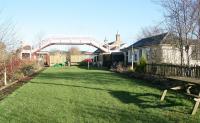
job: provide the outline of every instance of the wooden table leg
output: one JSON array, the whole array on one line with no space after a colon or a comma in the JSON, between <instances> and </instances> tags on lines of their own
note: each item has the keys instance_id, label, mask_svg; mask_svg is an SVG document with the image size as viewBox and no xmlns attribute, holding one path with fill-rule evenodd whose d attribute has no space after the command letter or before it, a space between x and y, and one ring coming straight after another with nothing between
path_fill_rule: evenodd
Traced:
<instances>
[{"instance_id":1,"label":"wooden table leg","mask_svg":"<svg viewBox=\"0 0 200 123\"><path fill-rule=\"evenodd\" d=\"M191 94L190 90L192 87L193 86L188 86L186 90L187 93L190 94Z\"/></svg>"},{"instance_id":2,"label":"wooden table leg","mask_svg":"<svg viewBox=\"0 0 200 123\"><path fill-rule=\"evenodd\" d=\"M163 101L167 93L167 89L163 91L162 95L160 100Z\"/></svg>"},{"instance_id":3,"label":"wooden table leg","mask_svg":"<svg viewBox=\"0 0 200 123\"><path fill-rule=\"evenodd\" d=\"M200 103L200 98L196 98L194 99L196 102L193 109L192 114L193 115L195 115L197 111L198 107Z\"/></svg>"}]
</instances>

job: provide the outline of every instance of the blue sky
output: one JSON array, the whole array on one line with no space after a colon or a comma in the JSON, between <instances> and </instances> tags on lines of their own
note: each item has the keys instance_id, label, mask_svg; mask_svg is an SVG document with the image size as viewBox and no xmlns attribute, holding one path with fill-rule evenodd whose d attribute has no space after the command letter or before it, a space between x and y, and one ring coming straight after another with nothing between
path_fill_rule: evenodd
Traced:
<instances>
[{"instance_id":1,"label":"blue sky","mask_svg":"<svg viewBox=\"0 0 200 123\"><path fill-rule=\"evenodd\" d=\"M140 31L142 27L144 27L156 24L160 21L162 17L162 13L161 8L150 0L0 0L0 8L2 12L1 16L6 20L12 20L12 22L16 24L17 28L17 32L21 40L34 43L38 33L51 34L56 34L79 35L90 35L94 37L99 41L103 41L106 36L109 41L114 41L116 32L119 31L124 42L130 44L136 40L136 36Z\"/></svg>"}]
</instances>

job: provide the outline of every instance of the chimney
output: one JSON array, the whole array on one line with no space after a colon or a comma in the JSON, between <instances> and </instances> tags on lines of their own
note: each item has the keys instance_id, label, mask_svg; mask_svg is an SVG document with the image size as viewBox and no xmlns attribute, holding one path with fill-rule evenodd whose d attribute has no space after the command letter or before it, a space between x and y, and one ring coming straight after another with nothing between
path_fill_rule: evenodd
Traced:
<instances>
[{"instance_id":1,"label":"chimney","mask_svg":"<svg viewBox=\"0 0 200 123\"><path fill-rule=\"evenodd\" d=\"M117 48L120 48L120 46L122 42L120 36L120 35L117 31L115 44Z\"/></svg>"},{"instance_id":2,"label":"chimney","mask_svg":"<svg viewBox=\"0 0 200 123\"><path fill-rule=\"evenodd\" d=\"M120 33L119 35L117 31L116 38L116 42L121 42L120 35Z\"/></svg>"}]
</instances>

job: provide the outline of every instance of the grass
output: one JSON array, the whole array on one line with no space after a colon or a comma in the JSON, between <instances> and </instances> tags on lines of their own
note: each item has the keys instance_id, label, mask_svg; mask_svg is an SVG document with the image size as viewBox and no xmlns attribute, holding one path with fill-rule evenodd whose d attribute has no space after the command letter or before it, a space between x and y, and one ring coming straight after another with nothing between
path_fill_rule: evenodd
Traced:
<instances>
[{"instance_id":1,"label":"grass","mask_svg":"<svg viewBox=\"0 0 200 123\"><path fill-rule=\"evenodd\" d=\"M183 123L186 122L200 122L200 112L199 110L195 116L190 115L194 102L179 94L171 92L167 94L166 100L162 102L159 101L161 93L161 91L151 86L147 82L131 79L122 75L103 70L89 70L82 68L73 67L69 68L50 68L42 72L37 76L8 96L0 102L0 122L5 123L9 122L18 123L91 123L109 123L125 123L148 122L160 123L177 122Z\"/></svg>"}]
</instances>

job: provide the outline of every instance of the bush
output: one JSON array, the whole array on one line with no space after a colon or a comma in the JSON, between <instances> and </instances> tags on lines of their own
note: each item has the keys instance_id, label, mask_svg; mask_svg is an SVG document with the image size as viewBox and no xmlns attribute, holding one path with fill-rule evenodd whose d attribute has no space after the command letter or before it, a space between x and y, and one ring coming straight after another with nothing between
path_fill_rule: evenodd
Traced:
<instances>
[{"instance_id":1,"label":"bush","mask_svg":"<svg viewBox=\"0 0 200 123\"><path fill-rule=\"evenodd\" d=\"M130 66L127 66L127 71L130 72L134 72L135 71L135 67L134 66L132 70L132 66L128 65Z\"/></svg>"},{"instance_id":2,"label":"bush","mask_svg":"<svg viewBox=\"0 0 200 123\"><path fill-rule=\"evenodd\" d=\"M90 66L91 65L92 65L93 60L88 58L89 59L86 59L80 62L79 65L82 66L87 66L89 61Z\"/></svg>"},{"instance_id":3,"label":"bush","mask_svg":"<svg viewBox=\"0 0 200 123\"><path fill-rule=\"evenodd\" d=\"M123 65L123 63L121 62L116 63L118 62L114 62L110 69L112 71L118 72L121 73L125 71L126 69Z\"/></svg>"},{"instance_id":4,"label":"bush","mask_svg":"<svg viewBox=\"0 0 200 123\"><path fill-rule=\"evenodd\" d=\"M16 71L15 70L15 74L14 72L12 80L18 80L24 77L24 75L22 71L20 70Z\"/></svg>"},{"instance_id":5,"label":"bush","mask_svg":"<svg viewBox=\"0 0 200 123\"><path fill-rule=\"evenodd\" d=\"M116 67L116 71L122 73L124 70L123 63L119 62Z\"/></svg>"},{"instance_id":6,"label":"bush","mask_svg":"<svg viewBox=\"0 0 200 123\"><path fill-rule=\"evenodd\" d=\"M52 66L54 67L64 67L66 65L63 63L57 63Z\"/></svg>"},{"instance_id":7,"label":"bush","mask_svg":"<svg viewBox=\"0 0 200 123\"><path fill-rule=\"evenodd\" d=\"M40 66L34 61L24 61L20 68L21 71L24 75L25 76L33 74L35 71L35 70L39 70L40 68Z\"/></svg>"},{"instance_id":8,"label":"bush","mask_svg":"<svg viewBox=\"0 0 200 123\"><path fill-rule=\"evenodd\" d=\"M81 66L87 66L88 63L83 61L82 61L78 64Z\"/></svg>"},{"instance_id":9,"label":"bush","mask_svg":"<svg viewBox=\"0 0 200 123\"><path fill-rule=\"evenodd\" d=\"M136 65L135 71L140 73L144 73L145 71L145 67L147 63L145 58L143 57L142 56L139 62L139 65Z\"/></svg>"},{"instance_id":10,"label":"bush","mask_svg":"<svg viewBox=\"0 0 200 123\"><path fill-rule=\"evenodd\" d=\"M6 66L7 80L8 83L17 80L21 79L25 76L33 74L36 71L34 70L38 70L42 67L38 65L36 61L24 60L22 60L17 57L13 57L12 60L8 61L7 62ZM0 83L4 81L4 65L0 64Z\"/></svg>"},{"instance_id":11,"label":"bush","mask_svg":"<svg viewBox=\"0 0 200 123\"><path fill-rule=\"evenodd\" d=\"M33 65L24 65L21 69L22 73L26 76L26 75L30 75L34 72L34 68Z\"/></svg>"}]
</instances>

